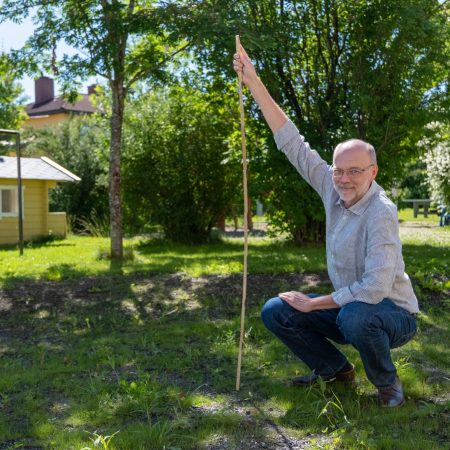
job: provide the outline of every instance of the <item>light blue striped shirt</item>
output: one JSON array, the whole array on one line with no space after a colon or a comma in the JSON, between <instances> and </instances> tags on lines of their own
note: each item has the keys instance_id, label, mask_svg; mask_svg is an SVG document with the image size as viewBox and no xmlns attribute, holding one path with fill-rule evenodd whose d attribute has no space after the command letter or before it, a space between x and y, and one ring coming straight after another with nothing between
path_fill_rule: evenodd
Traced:
<instances>
[{"instance_id":1,"label":"light blue striped shirt","mask_svg":"<svg viewBox=\"0 0 450 450\"><path fill-rule=\"evenodd\" d=\"M326 213L326 248L328 273L335 290L331 295L335 303L341 306L354 301L376 304L384 298L388 298L401 307L412 313L419 312L418 302L405 269L399 232L398 219L396 206L388 199L384 190L374 181L364 197L351 207L346 209L333 185L331 173L327 164L316 151L311 150L309 145L299 133L294 124L289 121L273 135L278 147L288 158L301 175L318 193L323 201Z\"/></svg>"}]
</instances>

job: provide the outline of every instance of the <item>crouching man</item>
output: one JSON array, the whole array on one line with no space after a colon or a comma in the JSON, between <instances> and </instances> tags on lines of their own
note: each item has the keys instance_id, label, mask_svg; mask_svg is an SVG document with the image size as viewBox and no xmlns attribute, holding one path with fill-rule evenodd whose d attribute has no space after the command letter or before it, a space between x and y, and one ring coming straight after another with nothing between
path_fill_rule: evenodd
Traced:
<instances>
[{"instance_id":1,"label":"crouching man","mask_svg":"<svg viewBox=\"0 0 450 450\"><path fill-rule=\"evenodd\" d=\"M327 381L353 382L355 375L354 366L332 342L352 345L359 351L368 379L377 387L380 406L399 407L404 401L403 389L391 357L391 349L403 345L413 337L416 331L416 315L419 311L417 299L405 270L399 233L396 207L375 180L378 170L375 150L370 144L354 138L338 145L334 151L333 163L330 167L308 144L274 101L257 75L249 57L242 47L234 57L234 68L253 95L274 135L278 148L284 153L300 174L320 195L326 211L326 239L327 267L334 291L328 295L316 296L294 291L281 293L267 302L262 311L262 319L266 327L313 371L309 374L293 379L293 385L308 386L320 377Z\"/></svg>"}]
</instances>

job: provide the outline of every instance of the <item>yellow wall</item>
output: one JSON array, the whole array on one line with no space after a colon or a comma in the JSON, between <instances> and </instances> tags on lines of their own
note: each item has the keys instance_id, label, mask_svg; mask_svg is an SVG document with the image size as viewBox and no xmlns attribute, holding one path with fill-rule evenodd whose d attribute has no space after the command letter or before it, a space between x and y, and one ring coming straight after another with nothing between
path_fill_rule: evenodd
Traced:
<instances>
[{"instance_id":1,"label":"yellow wall","mask_svg":"<svg viewBox=\"0 0 450 450\"><path fill-rule=\"evenodd\" d=\"M61 236L65 236L67 232L67 227L66 212L55 212L53 213L48 213L48 234Z\"/></svg>"},{"instance_id":2,"label":"yellow wall","mask_svg":"<svg viewBox=\"0 0 450 450\"><path fill-rule=\"evenodd\" d=\"M66 218L65 213L48 213L48 189L56 186L56 182L52 181L32 180L22 180L24 196L23 198L24 208L24 215L23 226L24 240L31 240L39 237L48 236L48 234L66 236ZM18 242L18 217L2 217L0 220L0 244L14 243ZM0 178L0 185L17 185L15 180Z\"/></svg>"},{"instance_id":3,"label":"yellow wall","mask_svg":"<svg viewBox=\"0 0 450 450\"><path fill-rule=\"evenodd\" d=\"M34 117L28 117L23 126L25 127L40 128L45 126L54 125L67 119L71 116L67 113L56 113L58 114L45 115Z\"/></svg>"}]
</instances>

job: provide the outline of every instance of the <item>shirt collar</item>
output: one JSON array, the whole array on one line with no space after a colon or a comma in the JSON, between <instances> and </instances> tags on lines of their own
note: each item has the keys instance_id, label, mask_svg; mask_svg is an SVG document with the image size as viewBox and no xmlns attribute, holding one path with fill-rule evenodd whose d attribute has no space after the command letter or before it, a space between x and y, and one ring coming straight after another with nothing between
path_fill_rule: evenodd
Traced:
<instances>
[{"instance_id":1,"label":"shirt collar","mask_svg":"<svg viewBox=\"0 0 450 450\"><path fill-rule=\"evenodd\" d=\"M380 186L373 180L369 189L360 200L349 208L346 209L352 212L357 215L362 215L365 211L369 205L370 200L373 195L380 190ZM345 208L343 201L339 196L336 205L340 205L343 208Z\"/></svg>"}]
</instances>

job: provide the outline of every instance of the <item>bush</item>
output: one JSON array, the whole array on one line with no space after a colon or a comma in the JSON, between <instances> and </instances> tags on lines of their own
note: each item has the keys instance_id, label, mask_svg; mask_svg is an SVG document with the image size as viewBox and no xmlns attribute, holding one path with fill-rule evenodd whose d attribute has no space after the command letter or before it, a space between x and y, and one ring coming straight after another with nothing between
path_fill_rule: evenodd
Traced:
<instances>
[{"instance_id":1,"label":"bush","mask_svg":"<svg viewBox=\"0 0 450 450\"><path fill-rule=\"evenodd\" d=\"M406 165L406 175L400 184L399 189L398 200L409 199L424 199L430 197L430 193L427 178L427 168L425 162L420 159L418 159ZM402 208L408 205L400 201L399 204Z\"/></svg>"},{"instance_id":2,"label":"bush","mask_svg":"<svg viewBox=\"0 0 450 450\"><path fill-rule=\"evenodd\" d=\"M166 237L177 242L198 243L207 241L212 228L235 200L241 171L233 158L228 158L231 152L227 139L230 131L231 115L235 112L221 106L220 110L215 104L214 94L206 94L197 89L184 86L141 96L130 108L131 113L126 117L125 146L123 165L124 212L125 229L130 232L143 232L153 225L160 225Z\"/></svg>"},{"instance_id":3,"label":"bush","mask_svg":"<svg viewBox=\"0 0 450 450\"><path fill-rule=\"evenodd\" d=\"M421 143L421 147L425 149L425 154L424 159L427 169L427 181L431 194L431 198L436 204L450 206L450 184L449 180L450 170L450 146L449 142L450 136L450 130L448 126L440 123L433 123L428 126L428 130L432 132L432 137L424 139Z\"/></svg>"}]
</instances>

